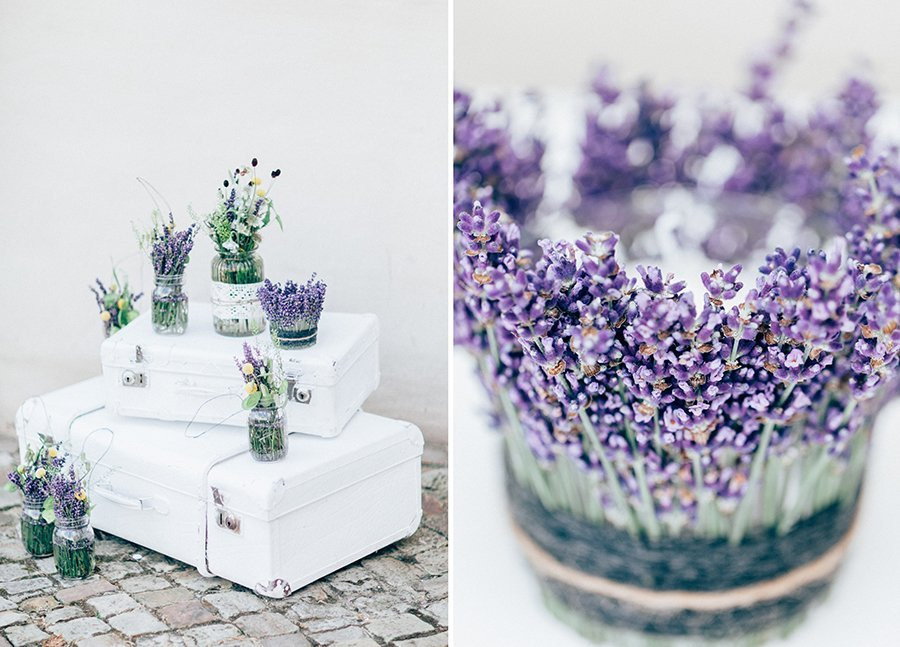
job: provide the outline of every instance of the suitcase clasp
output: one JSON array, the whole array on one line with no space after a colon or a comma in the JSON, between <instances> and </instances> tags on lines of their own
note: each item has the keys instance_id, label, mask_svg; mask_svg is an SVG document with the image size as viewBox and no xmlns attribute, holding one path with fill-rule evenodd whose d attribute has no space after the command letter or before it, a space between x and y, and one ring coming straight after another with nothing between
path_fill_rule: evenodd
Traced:
<instances>
[{"instance_id":1,"label":"suitcase clasp","mask_svg":"<svg viewBox=\"0 0 900 647\"><path fill-rule=\"evenodd\" d=\"M310 403L312 396L311 390L301 388L296 382L295 378L287 377L288 387L287 391L288 399L302 404L306 404Z\"/></svg>"},{"instance_id":2,"label":"suitcase clasp","mask_svg":"<svg viewBox=\"0 0 900 647\"><path fill-rule=\"evenodd\" d=\"M221 508L217 509L216 520L218 526L235 533L236 534L240 534L241 521L239 517Z\"/></svg>"},{"instance_id":3,"label":"suitcase clasp","mask_svg":"<svg viewBox=\"0 0 900 647\"><path fill-rule=\"evenodd\" d=\"M141 372L136 372L127 368L122 374L121 380L123 386L130 387L146 387L147 381L145 374Z\"/></svg>"}]
</instances>

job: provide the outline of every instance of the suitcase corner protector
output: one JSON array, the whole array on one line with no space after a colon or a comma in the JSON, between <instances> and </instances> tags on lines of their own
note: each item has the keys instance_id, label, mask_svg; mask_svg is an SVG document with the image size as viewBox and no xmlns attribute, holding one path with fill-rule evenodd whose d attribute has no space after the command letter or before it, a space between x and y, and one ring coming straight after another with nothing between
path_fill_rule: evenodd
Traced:
<instances>
[{"instance_id":1,"label":"suitcase corner protector","mask_svg":"<svg viewBox=\"0 0 900 647\"><path fill-rule=\"evenodd\" d=\"M258 595L278 599L289 597L293 591L291 586L288 581L280 578L277 578L267 583L258 583L254 586L254 590Z\"/></svg>"}]
</instances>

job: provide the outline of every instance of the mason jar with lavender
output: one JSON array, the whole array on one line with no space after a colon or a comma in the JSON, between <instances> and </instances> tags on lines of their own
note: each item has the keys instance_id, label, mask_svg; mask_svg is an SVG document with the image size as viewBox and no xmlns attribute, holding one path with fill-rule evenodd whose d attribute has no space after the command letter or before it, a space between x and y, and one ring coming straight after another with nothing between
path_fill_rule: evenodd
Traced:
<instances>
[{"instance_id":1,"label":"mason jar with lavender","mask_svg":"<svg viewBox=\"0 0 900 647\"><path fill-rule=\"evenodd\" d=\"M287 452L287 438L285 432L285 422L284 407L287 382L282 372L278 351L273 348L271 353L266 355L259 349L244 343L243 348L244 352L243 357L234 359L244 379L246 396L243 402L243 408L249 410L248 423L248 431L251 456L257 461L266 462L276 461L284 458Z\"/></svg>"},{"instance_id":2,"label":"mason jar with lavender","mask_svg":"<svg viewBox=\"0 0 900 647\"><path fill-rule=\"evenodd\" d=\"M140 236L141 245L148 253L155 272L155 286L152 296L152 324L154 331L160 334L183 334L187 328L188 318L188 298L183 289L183 276L194 241L196 230L194 224L181 231L176 231L174 219L170 212L167 223L161 219L158 212L153 213L153 224L150 230Z\"/></svg>"},{"instance_id":3,"label":"mason jar with lavender","mask_svg":"<svg viewBox=\"0 0 900 647\"><path fill-rule=\"evenodd\" d=\"M52 554L52 537L54 530L52 511L46 511L52 477L58 472L64 461L56 445L48 438L42 438L42 445L36 450L29 447L22 463L13 471L8 474L7 490L20 491L24 498L20 519L21 538L26 551L34 557L44 557Z\"/></svg>"},{"instance_id":4,"label":"mason jar with lavender","mask_svg":"<svg viewBox=\"0 0 900 647\"><path fill-rule=\"evenodd\" d=\"M93 574L95 567L95 539L89 516L90 507L83 482L85 477L77 475L73 464L69 469L58 474L51 480L51 492L53 496L53 511L55 518L55 528L52 539L54 560L59 576L64 579L85 579Z\"/></svg>"},{"instance_id":5,"label":"mason jar with lavender","mask_svg":"<svg viewBox=\"0 0 900 647\"><path fill-rule=\"evenodd\" d=\"M257 293L264 279L264 263L256 251L261 238L260 231L274 218L281 227L281 221L269 196L275 180L281 173L278 169L271 172L269 186L264 188L262 179L257 174L258 161L255 157L249 166L240 167L229 173L218 192L219 200L216 210L204 218L204 224L217 252L211 263L211 295L214 329L219 334L238 337L258 335L265 329L265 319Z\"/></svg>"},{"instance_id":6,"label":"mason jar with lavender","mask_svg":"<svg viewBox=\"0 0 900 647\"><path fill-rule=\"evenodd\" d=\"M305 284L297 284L289 280L283 286L266 280L258 293L263 310L269 322L270 333L274 344L280 348L293 349L308 347L316 343L319 320L323 309L326 287L325 283L316 279L315 272Z\"/></svg>"}]
</instances>

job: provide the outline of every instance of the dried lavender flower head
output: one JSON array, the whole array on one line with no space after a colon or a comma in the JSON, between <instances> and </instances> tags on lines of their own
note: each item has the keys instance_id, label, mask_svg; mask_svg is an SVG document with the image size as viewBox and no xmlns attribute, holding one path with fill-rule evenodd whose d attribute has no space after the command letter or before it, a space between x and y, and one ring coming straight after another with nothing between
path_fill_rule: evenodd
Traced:
<instances>
[{"instance_id":1,"label":"dried lavender flower head","mask_svg":"<svg viewBox=\"0 0 900 647\"><path fill-rule=\"evenodd\" d=\"M8 489L21 491L26 498L35 499L46 499L50 494L50 485L52 478L63 468L66 458L59 446L52 438L40 435L41 444L35 449L29 446L21 463L12 471L8 473Z\"/></svg>"},{"instance_id":2,"label":"dried lavender flower head","mask_svg":"<svg viewBox=\"0 0 900 647\"><path fill-rule=\"evenodd\" d=\"M310 327L317 326L323 309L326 289L326 284L317 278L315 272L305 284L297 284L290 280L285 282L284 287L267 279L259 289L258 293L262 307L272 325L281 328L288 328L304 322Z\"/></svg>"},{"instance_id":3,"label":"dried lavender flower head","mask_svg":"<svg viewBox=\"0 0 900 647\"><path fill-rule=\"evenodd\" d=\"M151 226L142 232L135 228L140 247L149 257L156 276L175 276L183 274L193 246L196 232L196 224L192 224L185 229L177 231L173 214L169 213L168 219L163 218L158 210L153 210L151 217Z\"/></svg>"},{"instance_id":4,"label":"dried lavender flower head","mask_svg":"<svg viewBox=\"0 0 900 647\"><path fill-rule=\"evenodd\" d=\"M202 223L219 253L230 254L247 254L254 251L261 239L260 231L274 218L280 228L283 228L281 219L270 197L271 190L281 173L280 168L269 172L268 185L263 187L264 179L257 174L258 160L254 157L249 166L239 167L229 172L218 191L219 200L215 210L203 217Z\"/></svg>"}]
</instances>

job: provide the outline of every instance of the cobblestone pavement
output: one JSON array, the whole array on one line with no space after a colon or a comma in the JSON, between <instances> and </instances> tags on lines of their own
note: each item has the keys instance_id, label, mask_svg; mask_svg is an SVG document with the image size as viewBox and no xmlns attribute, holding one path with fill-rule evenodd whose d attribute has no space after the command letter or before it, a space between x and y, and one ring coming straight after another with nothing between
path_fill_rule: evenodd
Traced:
<instances>
[{"instance_id":1,"label":"cobblestone pavement","mask_svg":"<svg viewBox=\"0 0 900 647\"><path fill-rule=\"evenodd\" d=\"M302 589L282 601L263 598L242 587L218 578L205 578L189 566L114 537L98 533L96 575L73 585L58 580L52 558L34 560L25 553L18 536L19 494L0 491L0 647L27 645L94 647L133 645L140 647L198 647L215 645L277 647L340 645L367 646L436 647L448 644L447 489L446 450L427 448L423 466L424 519L416 534ZM15 439L7 432L0 434L0 466L3 476L18 460Z\"/></svg>"}]
</instances>

